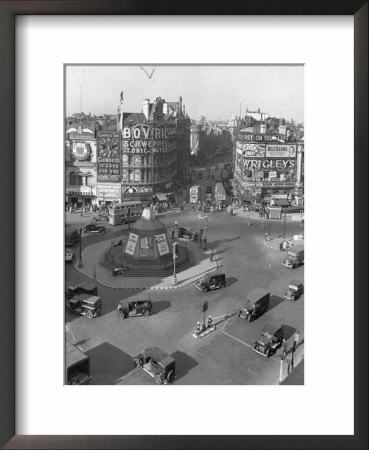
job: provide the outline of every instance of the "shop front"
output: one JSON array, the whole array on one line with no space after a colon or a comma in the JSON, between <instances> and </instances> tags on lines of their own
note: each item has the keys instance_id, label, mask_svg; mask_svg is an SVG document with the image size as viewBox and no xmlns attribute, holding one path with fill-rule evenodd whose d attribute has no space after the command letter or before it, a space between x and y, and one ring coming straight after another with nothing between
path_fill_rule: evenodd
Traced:
<instances>
[{"instance_id":1,"label":"shop front","mask_svg":"<svg viewBox=\"0 0 369 450\"><path fill-rule=\"evenodd\" d=\"M91 210L96 201L96 196L92 193L88 191L80 190L71 190L67 189L66 195L65 197L66 205L69 209L71 206L73 210L79 209L83 207Z\"/></svg>"}]
</instances>

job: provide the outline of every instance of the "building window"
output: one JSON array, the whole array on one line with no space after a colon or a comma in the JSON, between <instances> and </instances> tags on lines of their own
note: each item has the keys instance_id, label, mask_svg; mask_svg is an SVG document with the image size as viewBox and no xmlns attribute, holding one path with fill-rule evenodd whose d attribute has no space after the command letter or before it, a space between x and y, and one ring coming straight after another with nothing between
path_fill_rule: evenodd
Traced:
<instances>
[{"instance_id":1,"label":"building window","mask_svg":"<svg viewBox=\"0 0 369 450\"><path fill-rule=\"evenodd\" d=\"M73 186L77 185L77 174L75 172L71 172L69 176L70 185L75 185Z\"/></svg>"}]
</instances>

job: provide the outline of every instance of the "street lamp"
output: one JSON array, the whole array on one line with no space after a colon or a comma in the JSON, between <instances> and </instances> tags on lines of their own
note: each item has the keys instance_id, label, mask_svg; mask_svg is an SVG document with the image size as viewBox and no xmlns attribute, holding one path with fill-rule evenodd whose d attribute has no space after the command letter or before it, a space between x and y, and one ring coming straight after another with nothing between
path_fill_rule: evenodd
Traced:
<instances>
[{"instance_id":1,"label":"street lamp","mask_svg":"<svg viewBox=\"0 0 369 450\"><path fill-rule=\"evenodd\" d=\"M283 239L285 242L285 234L286 218L286 210L284 210L284 220L283 235Z\"/></svg>"},{"instance_id":2,"label":"street lamp","mask_svg":"<svg viewBox=\"0 0 369 450\"><path fill-rule=\"evenodd\" d=\"M295 334L294 335L294 339L292 352L291 361L291 368L294 369L294 354L296 350L298 342L299 342L300 336L298 331L296 330Z\"/></svg>"},{"instance_id":3,"label":"street lamp","mask_svg":"<svg viewBox=\"0 0 369 450\"><path fill-rule=\"evenodd\" d=\"M78 267L81 268L83 267L82 254L82 244L81 246L82 240L82 227L80 227L79 230L79 237L80 235L79 242L79 262Z\"/></svg>"},{"instance_id":4,"label":"street lamp","mask_svg":"<svg viewBox=\"0 0 369 450\"><path fill-rule=\"evenodd\" d=\"M172 245L173 249L173 285L177 285L176 268L176 259L178 258L177 251L177 244L175 241Z\"/></svg>"},{"instance_id":5,"label":"street lamp","mask_svg":"<svg viewBox=\"0 0 369 450\"><path fill-rule=\"evenodd\" d=\"M208 216L205 216L205 221L203 229L204 227L204 248L206 251L207 247L206 233L208 221Z\"/></svg>"}]
</instances>

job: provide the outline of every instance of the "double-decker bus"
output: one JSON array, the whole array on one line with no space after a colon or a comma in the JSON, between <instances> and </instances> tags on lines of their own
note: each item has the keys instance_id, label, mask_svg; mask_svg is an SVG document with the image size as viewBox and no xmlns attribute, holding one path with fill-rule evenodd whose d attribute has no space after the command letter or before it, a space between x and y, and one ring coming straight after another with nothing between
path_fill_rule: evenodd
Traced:
<instances>
[{"instance_id":1,"label":"double-decker bus","mask_svg":"<svg viewBox=\"0 0 369 450\"><path fill-rule=\"evenodd\" d=\"M224 205L225 205L226 195L226 193L224 187L222 183L216 183L215 185L214 192L214 196L217 203L217 204Z\"/></svg>"},{"instance_id":2,"label":"double-decker bus","mask_svg":"<svg viewBox=\"0 0 369 450\"><path fill-rule=\"evenodd\" d=\"M195 185L190 188L190 203L193 204L197 204L199 200L199 185Z\"/></svg>"},{"instance_id":3,"label":"double-decker bus","mask_svg":"<svg viewBox=\"0 0 369 450\"><path fill-rule=\"evenodd\" d=\"M126 202L110 204L109 209L109 223L112 225L118 225L130 223L135 222L141 215L144 207L143 202L139 201L124 201Z\"/></svg>"}]
</instances>

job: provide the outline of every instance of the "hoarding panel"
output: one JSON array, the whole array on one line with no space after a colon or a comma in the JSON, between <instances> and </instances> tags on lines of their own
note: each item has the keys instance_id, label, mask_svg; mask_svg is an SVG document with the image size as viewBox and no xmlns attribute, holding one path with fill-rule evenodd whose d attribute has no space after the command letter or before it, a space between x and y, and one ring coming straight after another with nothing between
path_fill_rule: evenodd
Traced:
<instances>
[{"instance_id":1,"label":"hoarding panel","mask_svg":"<svg viewBox=\"0 0 369 450\"><path fill-rule=\"evenodd\" d=\"M98 135L97 162L97 181L113 181L117 182L120 181L121 173L121 147L120 132L99 132Z\"/></svg>"},{"instance_id":2,"label":"hoarding panel","mask_svg":"<svg viewBox=\"0 0 369 450\"><path fill-rule=\"evenodd\" d=\"M269 158L296 158L296 145L288 144L276 144L274 145L266 145L266 157Z\"/></svg>"}]
</instances>

